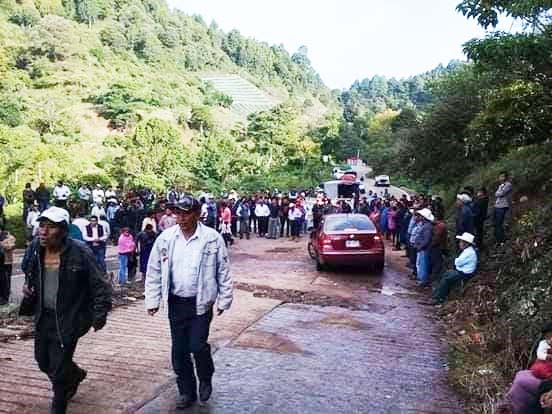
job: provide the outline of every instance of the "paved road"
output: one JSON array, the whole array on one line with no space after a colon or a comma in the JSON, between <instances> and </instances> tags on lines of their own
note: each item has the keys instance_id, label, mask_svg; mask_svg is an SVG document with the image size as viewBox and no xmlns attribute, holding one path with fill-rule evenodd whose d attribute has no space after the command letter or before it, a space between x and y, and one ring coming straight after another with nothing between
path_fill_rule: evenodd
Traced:
<instances>
[{"instance_id":1,"label":"paved road","mask_svg":"<svg viewBox=\"0 0 552 414\"><path fill-rule=\"evenodd\" d=\"M317 272L306 252L304 242L276 241L254 238L249 241L238 241L231 251L233 273L237 289L235 302L231 311L214 320L211 341L214 345L216 368L213 399L205 406L196 406L187 413L331 414L404 414L408 413L441 414L462 414L461 404L446 384L445 349L431 307L423 305L426 293L416 292L413 282L407 279L400 253L388 251L386 268L382 277L361 271ZM145 317L142 303L136 302L114 311L105 330L85 336L79 345L76 360L91 373L70 406L69 413L136 413L146 414L175 412L174 401L176 390L169 360L169 336L166 316ZM0 412L46 413L49 395L48 382L38 371L32 358L32 341L16 341L0 345L0 371L10 374L0 376Z\"/></svg>"}]
</instances>

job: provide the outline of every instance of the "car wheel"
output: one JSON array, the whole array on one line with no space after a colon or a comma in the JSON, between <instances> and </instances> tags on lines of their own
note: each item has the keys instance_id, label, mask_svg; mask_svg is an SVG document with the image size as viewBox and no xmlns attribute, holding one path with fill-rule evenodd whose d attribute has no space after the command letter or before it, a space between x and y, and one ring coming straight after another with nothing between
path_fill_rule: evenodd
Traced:
<instances>
[{"instance_id":1,"label":"car wheel","mask_svg":"<svg viewBox=\"0 0 552 414\"><path fill-rule=\"evenodd\" d=\"M375 263L374 268L375 272L379 274L383 272L384 268L384 262L382 261Z\"/></svg>"},{"instance_id":2,"label":"car wheel","mask_svg":"<svg viewBox=\"0 0 552 414\"><path fill-rule=\"evenodd\" d=\"M316 260L316 251L315 251L313 243L309 241L308 246L308 252L311 259Z\"/></svg>"}]
</instances>

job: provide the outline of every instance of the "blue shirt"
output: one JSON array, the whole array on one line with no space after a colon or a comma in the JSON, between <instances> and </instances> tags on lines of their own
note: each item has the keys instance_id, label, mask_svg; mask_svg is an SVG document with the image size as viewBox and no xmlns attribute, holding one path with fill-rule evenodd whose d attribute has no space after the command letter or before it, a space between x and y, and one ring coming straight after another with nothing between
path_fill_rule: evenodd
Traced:
<instances>
[{"instance_id":1,"label":"blue shirt","mask_svg":"<svg viewBox=\"0 0 552 414\"><path fill-rule=\"evenodd\" d=\"M456 270L465 274L472 274L476 271L478 259L477 254L473 246L471 245L462 250L459 256L455 260L455 266Z\"/></svg>"}]
</instances>

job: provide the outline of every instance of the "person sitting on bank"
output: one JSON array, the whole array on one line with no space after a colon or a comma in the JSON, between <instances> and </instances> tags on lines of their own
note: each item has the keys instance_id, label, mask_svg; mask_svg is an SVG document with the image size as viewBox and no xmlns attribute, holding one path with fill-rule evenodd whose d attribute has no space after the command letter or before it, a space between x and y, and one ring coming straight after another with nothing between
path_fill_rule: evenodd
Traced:
<instances>
[{"instance_id":1,"label":"person sitting on bank","mask_svg":"<svg viewBox=\"0 0 552 414\"><path fill-rule=\"evenodd\" d=\"M433 297L433 305L442 304L447 298L452 286L458 282L469 279L474 276L477 268L478 260L478 256L474 244L475 235L466 232L461 235L455 237L459 242L460 253L454 262L454 269L444 274L441 279L438 287L434 290Z\"/></svg>"}]
</instances>

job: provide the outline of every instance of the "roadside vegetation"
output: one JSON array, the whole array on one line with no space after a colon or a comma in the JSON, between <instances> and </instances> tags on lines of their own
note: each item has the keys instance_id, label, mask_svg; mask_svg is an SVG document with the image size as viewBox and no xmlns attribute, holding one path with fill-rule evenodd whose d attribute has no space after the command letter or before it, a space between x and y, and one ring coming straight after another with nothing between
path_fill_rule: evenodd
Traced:
<instances>
[{"instance_id":1,"label":"roadside vegetation","mask_svg":"<svg viewBox=\"0 0 552 414\"><path fill-rule=\"evenodd\" d=\"M463 0L456 9L489 30L505 15L524 25L525 30L518 33L491 32L486 38L467 40L464 46L467 62L454 61L405 80L378 76L356 82L346 91L329 91L312 67L305 47L290 55L285 49L246 38L235 30L225 34L214 23L207 25L201 18L170 10L162 0L123 1L119 0L7 0L0 3L0 191L8 197L8 215L16 213L24 182L52 184L59 177L71 182L114 184L124 187L146 186L159 190L173 184L194 191L203 189L218 193L234 188L249 192L267 188L287 189L317 185L332 170L323 161L324 154L334 163L358 154L379 174L388 174L394 183L444 197L451 204L458 188L484 186L493 194L499 172L506 169L512 174L515 191L509 243L500 249L492 247L484 254L479 274L442 312L451 343L450 380L468 399L472 413L493 413L494 402L505 392L515 372L527 365L530 350L552 308L552 205L549 197L552 190L552 30L549 0ZM238 120L231 115L232 99L201 80L202 74L238 74L275 98L275 107ZM492 246L492 227L487 228L487 246Z\"/></svg>"}]
</instances>

